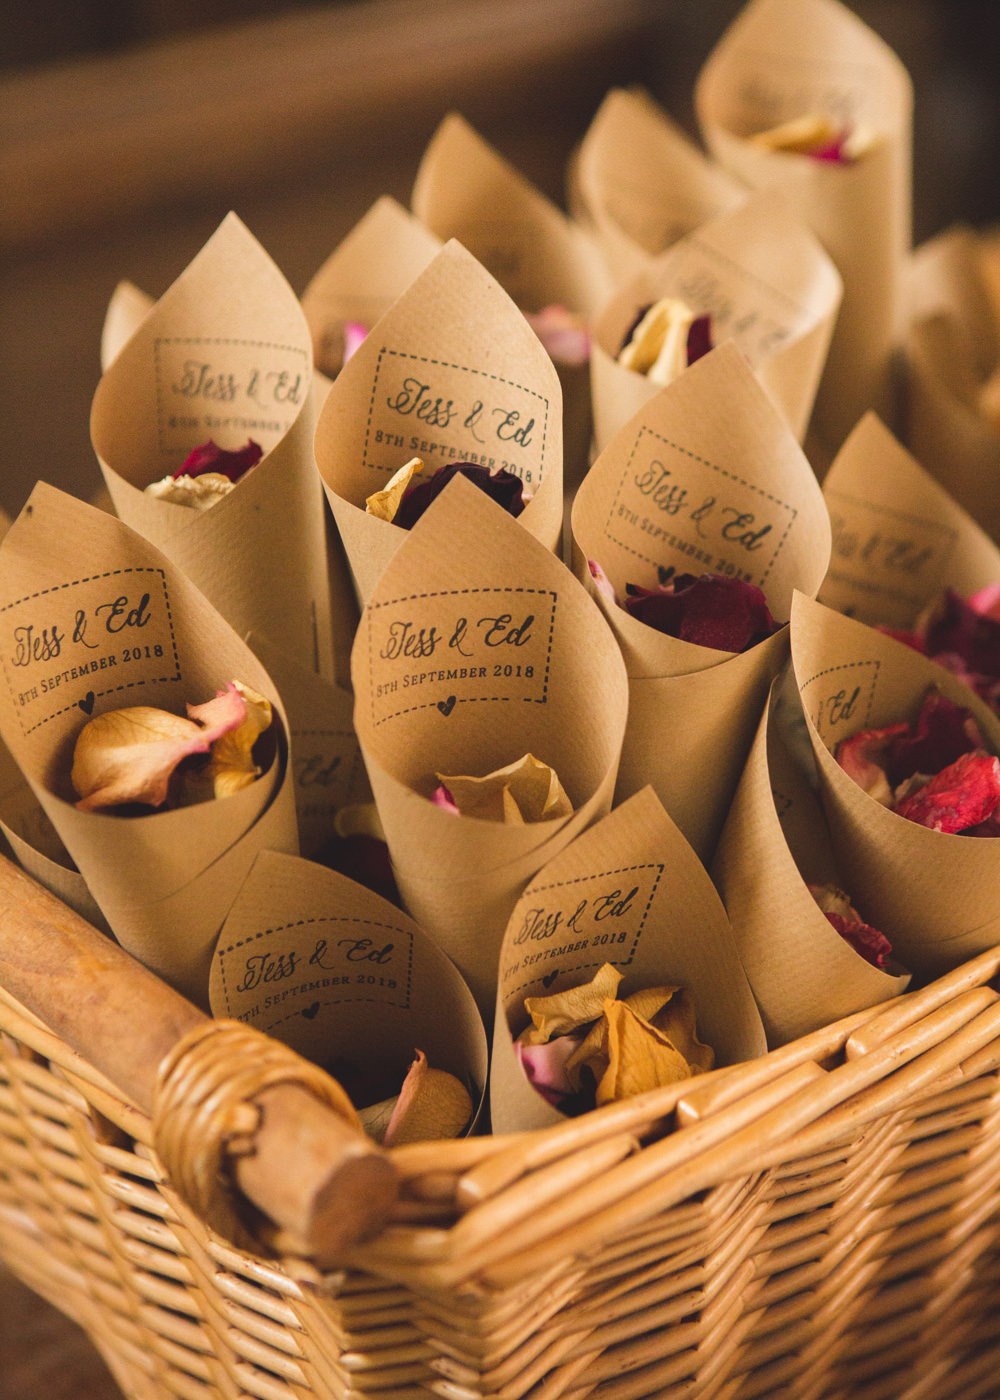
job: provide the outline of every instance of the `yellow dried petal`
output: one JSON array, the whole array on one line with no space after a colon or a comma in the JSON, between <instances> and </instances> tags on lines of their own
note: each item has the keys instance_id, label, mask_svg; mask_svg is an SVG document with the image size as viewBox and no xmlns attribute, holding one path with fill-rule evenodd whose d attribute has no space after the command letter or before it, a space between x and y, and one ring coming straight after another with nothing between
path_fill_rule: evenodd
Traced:
<instances>
[{"instance_id":1,"label":"yellow dried petal","mask_svg":"<svg viewBox=\"0 0 1000 1400\"><path fill-rule=\"evenodd\" d=\"M696 1071L681 1052L666 1035L636 1015L625 1002L612 1002L606 1007L608 1066L597 1086L595 1100L598 1106L690 1078Z\"/></svg>"},{"instance_id":2,"label":"yellow dried petal","mask_svg":"<svg viewBox=\"0 0 1000 1400\"><path fill-rule=\"evenodd\" d=\"M391 523L394 519L404 495L410 484L413 477L424 470L424 462L418 457L414 457L398 469L390 479L385 488L367 497L365 505L366 513Z\"/></svg>"},{"instance_id":3,"label":"yellow dried petal","mask_svg":"<svg viewBox=\"0 0 1000 1400\"><path fill-rule=\"evenodd\" d=\"M460 814L508 824L526 824L571 815L573 807L553 768L527 753L519 760L482 777L436 774L437 780L447 788Z\"/></svg>"},{"instance_id":4,"label":"yellow dried petal","mask_svg":"<svg viewBox=\"0 0 1000 1400\"><path fill-rule=\"evenodd\" d=\"M696 1028L696 1013L693 999L689 989L682 987L661 986L642 990L628 996L623 1002L631 1011L669 1039L694 1069L709 1070L714 1066L714 1050L698 1039Z\"/></svg>"},{"instance_id":5,"label":"yellow dried petal","mask_svg":"<svg viewBox=\"0 0 1000 1400\"><path fill-rule=\"evenodd\" d=\"M635 328L629 341L619 353L618 360L624 367L645 375L653 382L666 386L679 376L688 365L688 333L697 313L685 302L674 298L663 298L652 305Z\"/></svg>"},{"instance_id":6,"label":"yellow dried petal","mask_svg":"<svg viewBox=\"0 0 1000 1400\"><path fill-rule=\"evenodd\" d=\"M470 1122L473 1110L472 1099L464 1084L455 1076L445 1071L429 1067L425 1053L417 1050L383 1135L384 1146L396 1146L412 1142L459 1137Z\"/></svg>"},{"instance_id":7,"label":"yellow dried petal","mask_svg":"<svg viewBox=\"0 0 1000 1400\"><path fill-rule=\"evenodd\" d=\"M812 113L791 119L776 126L747 137L748 144L763 150L806 154L835 140L841 129L828 117L819 113Z\"/></svg>"},{"instance_id":8,"label":"yellow dried petal","mask_svg":"<svg viewBox=\"0 0 1000 1400\"><path fill-rule=\"evenodd\" d=\"M538 1044L588 1025L602 1015L605 1002L615 998L623 975L609 963L604 963L590 982L546 997L525 997L524 1007L534 1025L520 1036L526 1044Z\"/></svg>"}]
</instances>

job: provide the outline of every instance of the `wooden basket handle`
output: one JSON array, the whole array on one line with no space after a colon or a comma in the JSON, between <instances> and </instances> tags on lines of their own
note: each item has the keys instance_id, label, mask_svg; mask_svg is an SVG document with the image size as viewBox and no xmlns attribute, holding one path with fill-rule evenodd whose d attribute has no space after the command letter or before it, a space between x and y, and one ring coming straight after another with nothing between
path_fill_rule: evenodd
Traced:
<instances>
[{"instance_id":1,"label":"wooden basket handle","mask_svg":"<svg viewBox=\"0 0 1000 1400\"><path fill-rule=\"evenodd\" d=\"M214 1034L219 1025L0 855L0 984L108 1079L142 1112L152 1117L161 1067L188 1060L191 1044ZM263 1218L277 1248L304 1255L322 1268L334 1266L349 1247L375 1235L387 1222L398 1193L398 1174L387 1154L363 1134L334 1092L317 1088L320 1071L292 1056L305 1069L292 1071L283 1055L280 1070L252 1074L240 1084L242 1109L228 1094L221 1107L219 1167ZM205 1174L205 1152L195 1136L195 1119L185 1117L180 1137L191 1139L172 1149L174 1169L183 1170L177 1152L194 1154L191 1172ZM241 1054L256 1054L255 1069L265 1064L259 1052L244 1049ZM218 1094L228 1075L222 1073L212 1091ZM254 1033L265 1049L277 1043ZM234 1079L241 1061L229 1057Z\"/></svg>"}]
</instances>

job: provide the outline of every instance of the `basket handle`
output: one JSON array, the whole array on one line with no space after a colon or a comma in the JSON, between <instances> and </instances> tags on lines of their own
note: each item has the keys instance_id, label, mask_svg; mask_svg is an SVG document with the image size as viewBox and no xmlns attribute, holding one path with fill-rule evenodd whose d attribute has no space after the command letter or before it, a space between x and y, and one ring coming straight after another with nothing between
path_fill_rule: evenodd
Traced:
<instances>
[{"instance_id":1,"label":"basket handle","mask_svg":"<svg viewBox=\"0 0 1000 1400\"><path fill-rule=\"evenodd\" d=\"M219 1025L0 855L0 984L145 1113L152 1116L161 1066L170 1064L169 1057ZM311 1258L319 1267L332 1267L350 1246L379 1232L388 1219L399 1189L397 1172L389 1157L356 1126L317 1089L315 1068L301 1061L304 1072L284 1070L263 1082L255 1075L243 1100L244 1113L227 1119L230 1129L221 1134L223 1172L276 1230L275 1246ZM277 1044L259 1035L264 1047Z\"/></svg>"}]
</instances>

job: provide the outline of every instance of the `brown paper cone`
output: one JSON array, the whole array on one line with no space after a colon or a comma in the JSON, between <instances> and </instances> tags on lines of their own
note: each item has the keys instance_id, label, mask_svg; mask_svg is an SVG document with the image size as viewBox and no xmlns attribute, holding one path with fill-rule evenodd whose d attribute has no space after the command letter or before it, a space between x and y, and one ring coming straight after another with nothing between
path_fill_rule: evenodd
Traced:
<instances>
[{"instance_id":1,"label":"brown paper cone","mask_svg":"<svg viewBox=\"0 0 1000 1400\"><path fill-rule=\"evenodd\" d=\"M1000 909L996 898L1000 875L1000 839L945 834L915 824L890 811L861 789L840 767L832 753L840 741L858 731L916 717L928 686L937 686L945 695L972 711L993 753L1000 750L1000 721L968 688L942 668L895 640L804 597L796 595L792 611L792 660L819 772L824 805L845 882L871 924L891 932L899 962L918 975L935 976L1000 940Z\"/></svg>"},{"instance_id":2,"label":"brown paper cone","mask_svg":"<svg viewBox=\"0 0 1000 1400\"><path fill-rule=\"evenodd\" d=\"M453 112L443 120L428 146L418 170L412 197L414 213L442 239L456 238L485 267L524 312L537 312L550 305L559 305L590 320L610 294L612 283L596 244L482 138L459 114ZM589 378L586 367L555 362L563 393L564 475L567 485L579 481L588 466L591 431Z\"/></svg>"},{"instance_id":3,"label":"brown paper cone","mask_svg":"<svg viewBox=\"0 0 1000 1400\"><path fill-rule=\"evenodd\" d=\"M601 564L618 598L624 598L628 582L654 588L662 569L737 575L763 588L775 619L786 619L795 587L813 594L822 582L829 558L829 519L810 465L735 345L725 344L705 356L647 404L611 441L582 484L573 509L574 566L581 577L589 580L588 560ZM630 681L629 719L617 792L618 801L648 782L702 859L709 855L748 752L770 682L782 663L787 643L783 631L739 656L659 634L598 593L599 601L622 649Z\"/></svg>"},{"instance_id":4,"label":"brown paper cone","mask_svg":"<svg viewBox=\"0 0 1000 1400\"><path fill-rule=\"evenodd\" d=\"M922 464L994 539L1000 539L1000 501L993 486L1000 475L1000 433L980 412L979 397L984 385L1000 364L1000 324L983 262L983 245L969 229L954 228L930 241L915 253L911 274L912 319L907 342L907 442Z\"/></svg>"},{"instance_id":5,"label":"brown paper cone","mask_svg":"<svg viewBox=\"0 0 1000 1400\"><path fill-rule=\"evenodd\" d=\"M107 925L82 876L76 868L57 833L5 746L0 742L0 828L16 861L29 875L95 926L107 932Z\"/></svg>"},{"instance_id":6,"label":"brown paper cone","mask_svg":"<svg viewBox=\"0 0 1000 1400\"><path fill-rule=\"evenodd\" d=\"M815 427L835 450L864 411L874 407L887 420L892 406L891 357L902 331L905 263L910 245L911 84L907 73L891 50L838 0L751 0L709 57L696 87L696 106L705 142L720 164L751 187L775 186L819 236L843 277L844 296L817 401ZM822 113L841 123L864 127L874 134L877 143L852 166L834 165L791 153L760 150L745 138L793 118Z\"/></svg>"},{"instance_id":7,"label":"brown paper cone","mask_svg":"<svg viewBox=\"0 0 1000 1400\"><path fill-rule=\"evenodd\" d=\"M918 463L873 413L867 415L849 436L824 481L823 493L830 512L833 534L831 567L820 593L820 601L862 621L902 629L911 628L926 605L948 587L965 596L1000 579L1000 551L970 517Z\"/></svg>"},{"instance_id":8,"label":"brown paper cone","mask_svg":"<svg viewBox=\"0 0 1000 1400\"><path fill-rule=\"evenodd\" d=\"M155 303L154 298L129 281L123 280L116 285L109 302L101 334L100 359L102 372L107 369L123 347L142 323Z\"/></svg>"},{"instance_id":9,"label":"brown paper cone","mask_svg":"<svg viewBox=\"0 0 1000 1400\"><path fill-rule=\"evenodd\" d=\"M655 257L679 239L727 210L736 208L747 195L744 187L707 158L644 90L635 88L609 90L588 130L571 166L570 207L581 224L590 229L603 253L617 285L632 279Z\"/></svg>"},{"instance_id":10,"label":"brown paper cone","mask_svg":"<svg viewBox=\"0 0 1000 1400\"><path fill-rule=\"evenodd\" d=\"M485 1091L488 1058L485 1032L474 1001L456 968L411 919L379 896L339 874L291 856L261 852L226 918L211 967L212 1014L240 1019L292 1046L296 1051L344 1078L346 1088L353 1091L359 1070L366 1080L385 1078L398 1089L416 1049L424 1050L432 1067L449 1071L468 1085L477 1106Z\"/></svg>"},{"instance_id":11,"label":"brown paper cone","mask_svg":"<svg viewBox=\"0 0 1000 1400\"><path fill-rule=\"evenodd\" d=\"M291 765L301 853L308 857L315 855L333 836L336 812L346 804L370 801L371 795L353 722L354 697L350 689L325 681L307 668L298 667L272 643L251 633L246 640L277 683L285 710L290 740Z\"/></svg>"},{"instance_id":12,"label":"brown paper cone","mask_svg":"<svg viewBox=\"0 0 1000 1400\"><path fill-rule=\"evenodd\" d=\"M528 1022L523 1005L525 996L548 995L588 982L605 961L624 974L619 996L663 984L684 986L693 994L699 1038L713 1047L717 1065L732 1064L761 1055L765 1048L763 1027L740 961L728 919L707 873L650 788L645 788L579 837L540 871L520 897L508 923L501 951L491 1076L491 1107L494 1132L548 1127L562 1116L533 1089L520 1068L512 1042Z\"/></svg>"},{"instance_id":13,"label":"brown paper cone","mask_svg":"<svg viewBox=\"0 0 1000 1400\"><path fill-rule=\"evenodd\" d=\"M559 545L562 517L562 446L560 394L557 374L530 327L500 285L458 243L450 242L386 314L336 379L320 414L315 441L316 459L345 547L359 601L363 604L407 535L403 529L364 513L366 497L384 488L394 471L417 454L430 472L447 463L472 460L495 470L503 467L519 475L533 495L517 523L551 550Z\"/></svg>"},{"instance_id":14,"label":"brown paper cone","mask_svg":"<svg viewBox=\"0 0 1000 1400\"><path fill-rule=\"evenodd\" d=\"M252 653L178 569L119 521L40 483L0 549L0 596L10 600L0 612L0 732L122 945L193 998L204 1000L211 947L233 896L260 848L296 850L294 803L285 753L283 709L269 677ZM240 680L271 699L278 725L278 752L257 781L231 797L134 818L77 810L69 778L73 745L88 716L124 706L148 704L183 714L184 704L206 701L231 678Z\"/></svg>"},{"instance_id":15,"label":"brown paper cone","mask_svg":"<svg viewBox=\"0 0 1000 1400\"><path fill-rule=\"evenodd\" d=\"M390 196L383 196L374 204L317 271L302 296L302 306L311 332L316 367L332 379L336 377L343 365L345 322L355 322L370 328L424 270L440 250L441 241Z\"/></svg>"},{"instance_id":16,"label":"brown paper cone","mask_svg":"<svg viewBox=\"0 0 1000 1400\"><path fill-rule=\"evenodd\" d=\"M818 801L784 748L774 722L774 694L772 690L720 840L711 871L730 918L740 958L762 1016L771 1048L902 992L909 983L909 975L879 970L859 955L832 927L808 890L807 883L832 884L845 889L855 906L864 902L860 892L846 888L836 868ZM894 943L893 929L880 930Z\"/></svg>"},{"instance_id":17,"label":"brown paper cone","mask_svg":"<svg viewBox=\"0 0 1000 1400\"><path fill-rule=\"evenodd\" d=\"M93 401L91 435L117 514L182 568L239 633L255 630L277 638L296 659L327 676L333 675L333 641L323 499L312 459L311 350L308 328L294 293L269 257L235 215L229 215L192 263L156 305L104 374ZM264 448L265 457L230 493L204 512L146 496L144 487L177 469L192 448L212 438L227 449L242 446L249 436Z\"/></svg>"},{"instance_id":18,"label":"brown paper cone","mask_svg":"<svg viewBox=\"0 0 1000 1400\"><path fill-rule=\"evenodd\" d=\"M804 437L841 297L841 278L816 239L775 191L763 191L677 242L611 298L595 322L591 366L596 448L600 453L614 435L661 387L644 375L618 363L617 356L641 309L667 296L684 301L699 315L709 313L714 344L731 338L745 356L799 442Z\"/></svg>"},{"instance_id":19,"label":"brown paper cone","mask_svg":"<svg viewBox=\"0 0 1000 1400\"><path fill-rule=\"evenodd\" d=\"M492 1012L500 937L522 885L557 851L610 806L625 719L626 681L618 648L590 599L565 567L479 490L457 477L428 509L386 571L363 614L351 662L356 699L355 723L403 899L411 913L457 964L484 1011ZM446 812L428 800L437 784L436 773L484 775L529 753L555 769L575 808L571 816L516 827Z\"/></svg>"}]
</instances>

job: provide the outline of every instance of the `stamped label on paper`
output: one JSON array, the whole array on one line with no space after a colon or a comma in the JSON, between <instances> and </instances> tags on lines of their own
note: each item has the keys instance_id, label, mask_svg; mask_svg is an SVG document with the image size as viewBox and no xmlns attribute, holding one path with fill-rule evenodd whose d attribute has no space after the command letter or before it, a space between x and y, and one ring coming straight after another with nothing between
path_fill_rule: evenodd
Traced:
<instances>
[{"instance_id":1,"label":"stamped label on paper","mask_svg":"<svg viewBox=\"0 0 1000 1400\"><path fill-rule=\"evenodd\" d=\"M528 988L548 987L568 975L598 969L605 961L623 969L634 963L665 866L651 863L617 868L561 883L533 888L518 904L505 939L500 985L505 1000Z\"/></svg>"},{"instance_id":2,"label":"stamped label on paper","mask_svg":"<svg viewBox=\"0 0 1000 1400\"><path fill-rule=\"evenodd\" d=\"M326 821L332 826L333 815L351 798L361 754L354 729L295 728L291 729L293 757L292 767L296 796L296 807L300 819L314 823Z\"/></svg>"},{"instance_id":3,"label":"stamped label on paper","mask_svg":"<svg viewBox=\"0 0 1000 1400\"><path fill-rule=\"evenodd\" d=\"M382 347L377 359L363 450L363 466L392 474L408 456L420 456L431 470L453 462L470 462L493 470L504 469L520 477L531 493L538 490L548 469L547 444L550 422L549 399L510 378L457 364Z\"/></svg>"},{"instance_id":4,"label":"stamped label on paper","mask_svg":"<svg viewBox=\"0 0 1000 1400\"><path fill-rule=\"evenodd\" d=\"M854 604L850 611L865 618L872 617L888 625L909 625L925 602L939 588L958 541L958 532L948 524L868 502L828 488L824 493L830 512L832 531L832 556L830 569L820 597L834 608Z\"/></svg>"},{"instance_id":5,"label":"stamped label on paper","mask_svg":"<svg viewBox=\"0 0 1000 1400\"><path fill-rule=\"evenodd\" d=\"M110 694L125 695L134 687L183 679L166 577L160 568L122 568L70 581L29 594L0 608L0 666L22 734L27 735L51 720L76 708L89 717L99 699Z\"/></svg>"},{"instance_id":6,"label":"stamped label on paper","mask_svg":"<svg viewBox=\"0 0 1000 1400\"><path fill-rule=\"evenodd\" d=\"M301 411L310 390L309 353L301 347L225 337L157 337L154 342L154 351L159 447L162 454L174 456L212 438L228 447L252 438L267 449L284 436Z\"/></svg>"},{"instance_id":7,"label":"stamped label on paper","mask_svg":"<svg viewBox=\"0 0 1000 1400\"><path fill-rule=\"evenodd\" d=\"M226 1014L269 1032L296 1019L312 1023L330 1008L358 1002L409 1010L411 1002L414 954L414 931L400 923L347 916L323 918L305 918L289 924L271 926L243 936L217 949L216 972Z\"/></svg>"},{"instance_id":8,"label":"stamped label on paper","mask_svg":"<svg viewBox=\"0 0 1000 1400\"><path fill-rule=\"evenodd\" d=\"M547 703L558 594L552 589L486 587L435 591L369 604L368 620L371 720L374 726L419 708L436 707L445 721L458 705L473 701L520 701L542 704Z\"/></svg>"},{"instance_id":9,"label":"stamped label on paper","mask_svg":"<svg viewBox=\"0 0 1000 1400\"><path fill-rule=\"evenodd\" d=\"M713 572L740 578L763 588L796 520L796 508L736 473L716 465L643 426L629 454L604 529L608 538L625 550L654 567L673 562L684 572Z\"/></svg>"},{"instance_id":10,"label":"stamped label on paper","mask_svg":"<svg viewBox=\"0 0 1000 1400\"><path fill-rule=\"evenodd\" d=\"M677 248L670 265L670 284L672 292L694 309L698 315L709 314L713 341L717 344L728 338L733 339L752 365L759 365L780 349L813 319L810 311L793 300L785 293L716 248L690 234Z\"/></svg>"},{"instance_id":11,"label":"stamped label on paper","mask_svg":"<svg viewBox=\"0 0 1000 1400\"><path fill-rule=\"evenodd\" d=\"M880 668L879 660L846 663L828 668L807 680L801 687L802 702L825 743L832 750L840 740L870 726L870 717L875 697Z\"/></svg>"}]
</instances>

